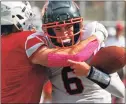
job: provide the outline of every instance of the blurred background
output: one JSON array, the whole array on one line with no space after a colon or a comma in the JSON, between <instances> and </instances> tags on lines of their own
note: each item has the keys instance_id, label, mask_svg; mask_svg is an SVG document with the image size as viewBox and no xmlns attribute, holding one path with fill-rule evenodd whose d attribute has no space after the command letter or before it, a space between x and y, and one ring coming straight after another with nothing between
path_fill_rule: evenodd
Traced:
<instances>
[{"instance_id":1,"label":"blurred background","mask_svg":"<svg viewBox=\"0 0 126 104\"><path fill-rule=\"evenodd\" d=\"M124 1L119 0L117 1L107 1L109 0L101 1L86 1L78 0L74 0L78 5L80 8L81 15L84 17L84 24L85 24L91 21L99 21L105 25L107 27L112 26L116 26L117 21L121 21L122 24L125 25L125 11L126 13L125 6L126 2ZM30 1L30 2L32 6L34 11L37 11L35 12L37 17L36 16L36 20L37 18L39 19L40 14L37 13L41 12L41 8L42 8L45 2L45 0L41 1Z\"/></svg>"}]
</instances>

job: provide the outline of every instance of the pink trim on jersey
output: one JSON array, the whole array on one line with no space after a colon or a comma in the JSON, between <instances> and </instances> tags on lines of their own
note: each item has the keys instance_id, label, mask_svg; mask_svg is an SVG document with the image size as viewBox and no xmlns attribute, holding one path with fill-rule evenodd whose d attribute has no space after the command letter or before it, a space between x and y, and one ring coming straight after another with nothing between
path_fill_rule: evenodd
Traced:
<instances>
[{"instance_id":1,"label":"pink trim on jersey","mask_svg":"<svg viewBox=\"0 0 126 104\"><path fill-rule=\"evenodd\" d=\"M85 61L89 59L87 58L91 58L90 57L98 47L99 46L99 42L96 40L92 40L94 41L89 42L86 47L83 48L78 54L74 55L67 55L59 54L49 53L48 56L48 66L51 67L65 67L70 65L67 63L67 61L68 59L76 61Z\"/></svg>"}]
</instances>

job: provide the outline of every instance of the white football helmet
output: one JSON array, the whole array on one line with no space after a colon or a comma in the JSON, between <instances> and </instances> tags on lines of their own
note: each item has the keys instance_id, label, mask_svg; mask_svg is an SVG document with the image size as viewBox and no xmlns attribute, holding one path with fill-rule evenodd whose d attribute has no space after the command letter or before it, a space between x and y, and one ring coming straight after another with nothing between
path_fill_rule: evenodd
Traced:
<instances>
[{"instance_id":1,"label":"white football helmet","mask_svg":"<svg viewBox=\"0 0 126 104\"><path fill-rule=\"evenodd\" d=\"M30 3L26 1L2 1L1 4L1 25L15 25L18 30L24 29L22 28L25 27L25 22L33 17L34 17L34 15L32 11Z\"/></svg>"}]
</instances>

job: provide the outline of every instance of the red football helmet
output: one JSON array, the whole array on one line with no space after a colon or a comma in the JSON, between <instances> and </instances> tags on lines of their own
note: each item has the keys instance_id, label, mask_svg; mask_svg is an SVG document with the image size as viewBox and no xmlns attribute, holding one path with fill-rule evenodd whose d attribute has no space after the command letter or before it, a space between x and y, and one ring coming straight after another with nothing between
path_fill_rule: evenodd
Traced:
<instances>
[{"instance_id":1,"label":"red football helmet","mask_svg":"<svg viewBox=\"0 0 126 104\"><path fill-rule=\"evenodd\" d=\"M43 24L42 26L43 30L48 37L52 43L54 45L60 47L66 47L74 45L78 43L79 42L80 42L81 35L83 28L83 24L82 26L83 19L80 15L79 9L75 2L73 1L51 1L51 0L47 2L46 3L43 8L42 11L42 16L43 16L42 20ZM54 28L59 27L63 27L68 25L72 25L73 27L73 34L71 35L70 36L71 39L70 42L66 43L63 42L59 43L58 44L57 39L60 39L62 41L65 36L56 36L56 34L53 29Z\"/></svg>"},{"instance_id":2,"label":"red football helmet","mask_svg":"<svg viewBox=\"0 0 126 104\"><path fill-rule=\"evenodd\" d=\"M119 31L123 31L124 27L122 23L121 22L117 22L116 27L117 30Z\"/></svg>"}]
</instances>

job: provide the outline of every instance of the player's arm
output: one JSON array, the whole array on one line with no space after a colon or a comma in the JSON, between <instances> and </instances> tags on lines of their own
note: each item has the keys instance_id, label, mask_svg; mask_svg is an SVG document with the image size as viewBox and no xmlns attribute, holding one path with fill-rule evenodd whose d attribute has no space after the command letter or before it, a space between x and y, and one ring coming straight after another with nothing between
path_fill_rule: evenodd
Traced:
<instances>
[{"instance_id":1,"label":"player's arm","mask_svg":"<svg viewBox=\"0 0 126 104\"><path fill-rule=\"evenodd\" d=\"M95 21L90 23L89 23L85 25L84 30L84 34L82 38L82 39L86 39L92 35L95 35L97 38L99 42L100 43L104 42L107 38L108 37L108 33L107 30L104 25L98 22L99 21Z\"/></svg>"},{"instance_id":2,"label":"player's arm","mask_svg":"<svg viewBox=\"0 0 126 104\"><path fill-rule=\"evenodd\" d=\"M70 59L74 60L78 60L78 59L75 55L83 48L90 42L88 41L96 41L98 44L97 38L96 40L96 36L92 35L94 36L91 36L87 39L83 41L82 41L78 44L68 48L52 48L50 49L46 44L42 44L41 47L39 47L35 52L34 51L32 56L31 59L32 63L37 64L44 65L42 66L56 67L68 65L67 60Z\"/></svg>"},{"instance_id":3,"label":"player's arm","mask_svg":"<svg viewBox=\"0 0 126 104\"><path fill-rule=\"evenodd\" d=\"M125 93L125 87L123 83L119 77L117 73L112 74L110 75L103 72L99 70L94 67L91 67L91 69L88 76L87 77L87 78L96 83L102 88L114 95L118 97L123 98Z\"/></svg>"},{"instance_id":4,"label":"player's arm","mask_svg":"<svg viewBox=\"0 0 126 104\"><path fill-rule=\"evenodd\" d=\"M79 58L77 57L76 56L77 53L90 42L93 40L98 41L98 45L100 43L101 45L102 41L103 41L107 38L108 34L105 28L102 24L98 23L95 25L97 25L95 30L97 30L91 35L87 37L89 38L82 40L84 41L82 41L77 45L73 46L69 48L51 48L51 49L47 46L43 40L42 41L38 41L38 43L36 45L38 49L34 49L34 48L29 51L31 52L27 52L31 54L27 56L30 57L32 56L31 61L35 64L39 64L44 66L57 67L64 66L68 66L67 61L69 59L78 61Z\"/></svg>"},{"instance_id":5,"label":"player's arm","mask_svg":"<svg viewBox=\"0 0 126 104\"><path fill-rule=\"evenodd\" d=\"M32 62L38 64L40 64L46 66L51 66L56 67L56 65L60 65L57 67L62 66L67 66L67 60L69 59L79 61L73 56L76 56L74 55L78 53L76 52L79 52L85 45L92 40L95 40L96 39L100 45L108 36L108 33L105 27L100 23L96 22L95 25L96 25L95 32L92 33L88 36L82 41L77 45L74 46L70 48L55 48L57 49L53 48L51 49L45 46L38 51L34 56L32 59ZM87 27L86 32L90 30L87 29L91 27L90 26L93 24L88 24L90 25L86 27L86 29ZM53 63L55 62L59 64L50 64L48 63ZM84 34L86 33L83 34L85 35L88 33Z\"/></svg>"},{"instance_id":6,"label":"player's arm","mask_svg":"<svg viewBox=\"0 0 126 104\"><path fill-rule=\"evenodd\" d=\"M98 69L94 68L96 67L91 66L84 62L78 62L70 60L67 61L71 64L71 68L74 69L75 74L78 76L85 76L90 80L97 84L102 88L114 95L118 97L123 98L125 93L125 87L123 83L119 77L117 73L112 74L110 75L103 72Z\"/></svg>"}]
</instances>

